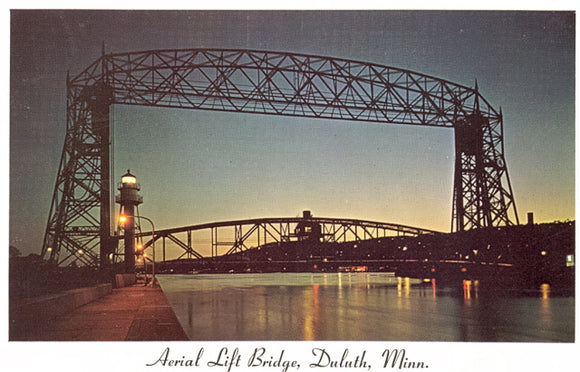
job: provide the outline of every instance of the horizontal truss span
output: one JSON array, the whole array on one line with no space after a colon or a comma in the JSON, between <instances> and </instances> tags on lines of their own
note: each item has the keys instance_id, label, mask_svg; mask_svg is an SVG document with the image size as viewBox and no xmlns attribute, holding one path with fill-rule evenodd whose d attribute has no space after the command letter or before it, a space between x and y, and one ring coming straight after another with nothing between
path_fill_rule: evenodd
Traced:
<instances>
[{"instance_id":1,"label":"horizontal truss span","mask_svg":"<svg viewBox=\"0 0 580 372\"><path fill-rule=\"evenodd\" d=\"M179 50L158 50L104 55L69 82L69 86L83 88L104 83L113 90L112 103L121 104L281 115L419 125L452 127L457 118L466 116L473 111L476 98L480 100L480 110L490 116L497 117L497 113L475 89L412 71L370 63L329 57L269 51L206 49L183 49Z\"/></svg>"}]
</instances>

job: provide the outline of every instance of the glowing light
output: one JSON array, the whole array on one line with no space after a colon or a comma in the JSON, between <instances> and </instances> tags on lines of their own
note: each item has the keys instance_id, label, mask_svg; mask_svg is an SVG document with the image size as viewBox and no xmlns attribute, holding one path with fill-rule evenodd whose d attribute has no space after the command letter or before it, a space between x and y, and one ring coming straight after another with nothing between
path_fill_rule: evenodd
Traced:
<instances>
[{"instance_id":1,"label":"glowing light","mask_svg":"<svg viewBox=\"0 0 580 372\"><path fill-rule=\"evenodd\" d=\"M124 215L120 215L119 218L119 224L124 225L127 221L127 216Z\"/></svg>"},{"instance_id":2,"label":"glowing light","mask_svg":"<svg viewBox=\"0 0 580 372\"><path fill-rule=\"evenodd\" d=\"M121 178L121 182L124 184L136 184L137 181L135 177L134 176L126 175Z\"/></svg>"},{"instance_id":3,"label":"glowing light","mask_svg":"<svg viewBox=\"0 0 580 372\"><path fill-rule=\"evenodd\" d=\"M547 252L545 251L541 251L541 255L544 256L548 255L547 254Z\"/></svg>"}]
</instances>

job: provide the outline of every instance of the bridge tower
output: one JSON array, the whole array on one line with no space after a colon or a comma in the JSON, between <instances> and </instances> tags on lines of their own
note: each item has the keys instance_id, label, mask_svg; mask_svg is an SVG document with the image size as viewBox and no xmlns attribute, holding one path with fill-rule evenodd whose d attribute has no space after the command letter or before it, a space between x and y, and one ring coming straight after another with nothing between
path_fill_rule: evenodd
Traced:
<instances>
[{"instance_id":1,"label":"bridge tower","mask_svg":"<svg viewBox=\"0 0 580 372\"><path fill-rule=\"evenodd\" d=\"M454 122L455 156L455 166L453 204L452 231L463 231L472 229L513 224L509 216L509 210L513 208L516 222L519 224L511 189L507 175L507 169L503 154L503 121L501 109L497 115L485 115L480 108L480 98L476 81L474 91L473 107L472 111ZM508 186L507 189L502 183L502 178Z\"/></svg>"},{"instance_id":2,"label":"bridge tower","mask_svg":"<svg viewBox=\"0 0 580 372\"><path fill-rule=\"evenodd\" d=\"M138 205L143 202L143 198L139 193L140 187L135 176L128 170L126 174L122 176L121 181L118 185L118 189L121 193L116 197L116 201L120 206L119 223L124 230L124 250L125 272L132 273L135 267L135 242L136 212Z\"/></svg>"}]
</instances>

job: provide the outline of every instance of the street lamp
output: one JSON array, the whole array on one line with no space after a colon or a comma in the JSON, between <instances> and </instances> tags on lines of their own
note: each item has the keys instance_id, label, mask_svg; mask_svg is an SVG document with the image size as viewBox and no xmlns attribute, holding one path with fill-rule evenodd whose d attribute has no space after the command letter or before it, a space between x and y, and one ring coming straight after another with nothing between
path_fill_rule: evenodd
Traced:
<instances>
[{"instance_id":1,"label":"street lamp","mask_svg":"<svg viewBox=\"0 0 580 372\"><path fill-rule=\"evenodd\" d=\"M146 217L138 215L133 215L135 216L131 216L131 217L139 219L143 219L147 221L151 224L152 232L152 254L153 252L152 259L152 287L155 287L155 259L156 261L155 254L155 229L154 224L152 220ZM123 225L128 221L129 216L124 215L120 215L119 218L119 222L122 226Z\"/></svg>"},{"instance_id":2,"label":"street lamp","mask_svg":"<svg viewBox=\"0 0 580 372\"><path fill-rule=\"evenodd\" d=\"M145 252L144 253L144 248L141 240L137 245L136 248L136 255L141 257L141 258L143 261L143 268L145 275L147 274L147 270L146 259L147 256ZM147 284L145 281L145 285Z\"/></svg>"},{"instance_id":3,"label":"street lamp","mask_svg":"<svg viewBox=\"0 0 580 372\"><path fill-rule=\"evenodd\" d=\"M155 272L155 259L156 261L155 254L155 229L154 224L152 220L146 217L137 215L136 218L141 218L147 221L151 224L152 232L152 251L153 255L152 260L152 287L155 287L155 279L156 281Z\"/></svg>"}]
</instances>

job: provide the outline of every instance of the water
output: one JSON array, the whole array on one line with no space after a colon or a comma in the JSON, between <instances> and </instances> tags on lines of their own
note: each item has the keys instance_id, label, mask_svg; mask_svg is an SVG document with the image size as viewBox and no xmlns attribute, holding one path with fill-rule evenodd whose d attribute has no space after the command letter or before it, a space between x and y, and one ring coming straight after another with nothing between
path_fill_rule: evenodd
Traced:
<instances>
[{"instance_id":1,"label":"water","mask_svg":"<svg viewBox=\"0 0 580 372\"><path fill-rule=\"evenodd\" d=\"M557 342L574 342L574 297L557 295L546 285L536 291L520 292L484 288L477 282L464 282L452 287L444 287L414 279L398 278L382 273L283 273L263 274L159 275L159 282L190 340L264 340L437 341Z\"/></svg>"}]
</instances>

